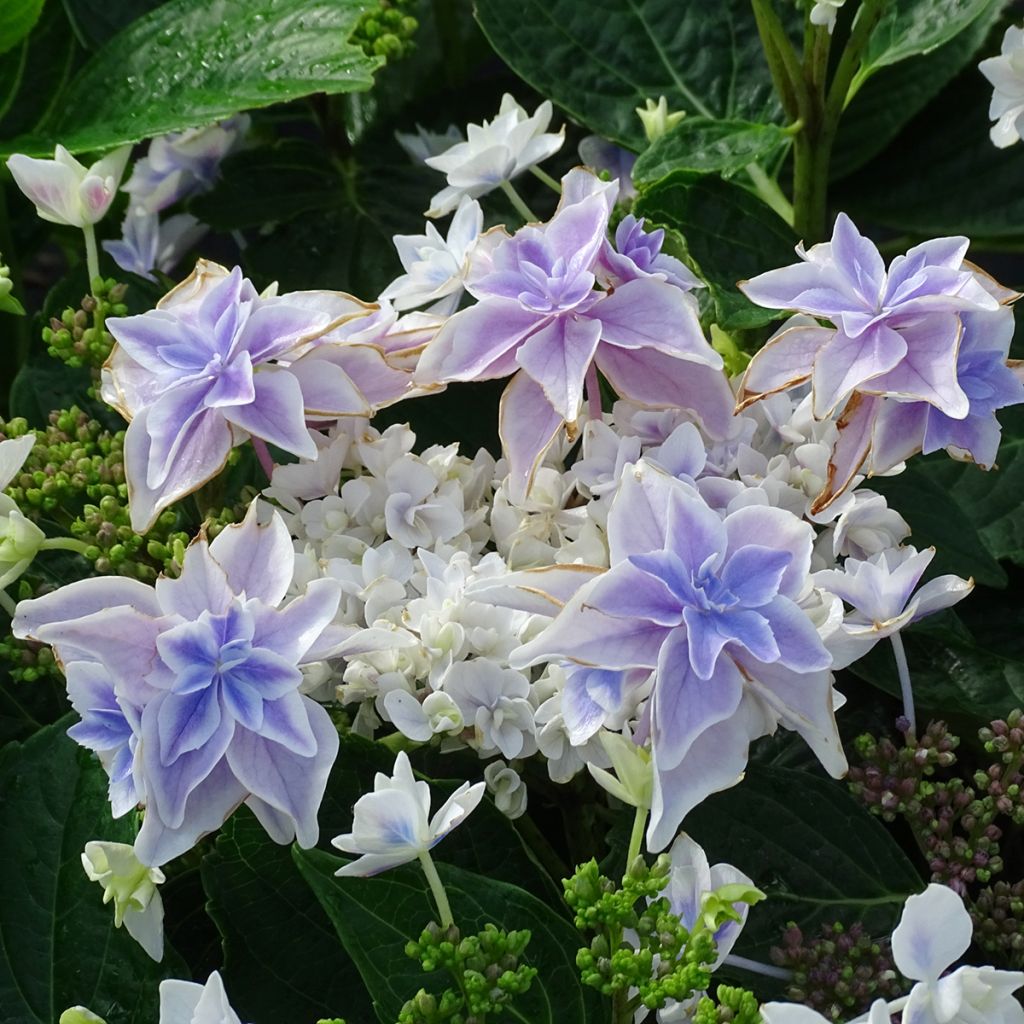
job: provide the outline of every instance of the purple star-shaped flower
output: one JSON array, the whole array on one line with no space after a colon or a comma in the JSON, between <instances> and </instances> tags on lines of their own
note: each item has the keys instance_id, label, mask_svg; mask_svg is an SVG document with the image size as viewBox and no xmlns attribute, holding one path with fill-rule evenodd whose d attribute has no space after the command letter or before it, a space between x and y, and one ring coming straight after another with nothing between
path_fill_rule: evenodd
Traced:
<instances>
[{"instance_id":1,"label":"purple star-shaped flower","mask_svg":"<svg viewBox=\"0 0 1024 1024\"><path fill-rule=\"evenodd\" d=\"M117 343L104 370L103 398L130 420L125 440L125 468L133 529L144 533L164 508L201 486L221 470L232 447L253 436L300 457L316 458L317 449L306 427L306 418L369 414L371 408L346 371L314 351L299 359L297 350L347 320L365 314L367 308L345 296L328 293L301 293L285 298L261 298L238 268L231 271L201 261L195 273L146 314L107 320L107 326Z\"/></svg>"},{"instance_id":2,"label":"purple star-shaped flower","mask_svg":"<svg viewBox=\"0 0 1024 1024\"><path fill-rule=\"evenodd\" d=\"M189 547L179 579L160 578L154 589L131 579L105 577L83 580L18 606L13 628L16 635L51 644L67 671L72 700L84 719L69 732L78 742L101 753L110 774L114 812L122 815L140 800L147 808L135 850L142 862L156 866L190 849L201 836L219 827L242 801L250 807L275 841L313 846L318 838L317 811L338 747L338 735L325 709L300 693L300 665L339 651L348 635L329 626L337 610L341 587L331 579L314 580L301 596L279 607L292 580L294 553L289 533L277 513L266 527L257 524L255 503L242 525L226 528L210 545L203 538Z\"/></svg>"},{"instance_id":3,"label":"purple star-shaped flower","mask_svg":"<svg viewBox=\"0 0 1024 1024\"><path fill-rule=\"evenodd\" d=\"M585 380L593 398L599 369L621 396L654 407L684 407L695 411L711 434L724 435L731 413L731 393L721 371L722 360L703 337L693 304L682 289L665 281L668 271L657 263L654 241L633 246L646 268L608 248L628 269L629 278L611 291L596 289L600 258L607 246L607 226L616 187L578 169L564 178L562 201L554 217L545 226L528 225L496 246L484 246L466 288L479 302L451 317L423 353L413 379L423 385L513 376L500 405L500 433L509 459L513 496L524 498L542 456L564 425L573 433L583 397Z\"/></svg>"},{"instance_id":4,"label":"purple star-shaped flower","mask_svg":"<svg viewBox=\"0 0 1024 1024\"><path fill-rule=\"evenodd\" d=\"M515 652L511 663L519 667L561 657L609 671L656 669L648 714L656 783L647 845L660 850L670 842L687 812L711 793L734 784L743 773L750 741L773 731L780 722L801 732L828 770L840 776L846 767L832 712L830 657L807 614L795 603L807 581L813 537L810 526L784 510L756 505L740 509L723 518L709 508L693 487L641 462L627 471L609 513L608 533L611 569L581 586L541 635Z\"/></svg>"}]
</instances>

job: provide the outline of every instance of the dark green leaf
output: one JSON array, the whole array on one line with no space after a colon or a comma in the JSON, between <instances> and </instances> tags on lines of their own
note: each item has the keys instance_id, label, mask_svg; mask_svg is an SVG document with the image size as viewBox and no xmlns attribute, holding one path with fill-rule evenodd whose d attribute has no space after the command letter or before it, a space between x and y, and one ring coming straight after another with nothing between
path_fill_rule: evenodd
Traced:
<instances>
[{"instance_id":1,"label":"dark green leaf","mask_svg":"<svg viewBox=\"0 0 1024 1024\"><path fill-rule=\"evenodd\" d=\"M1019 655L1002 651L1002 642L1009 633L1019 629L1019 612L1015 621L1003 622L1003 636L995 639L1000 648L983 645L964 635L962 630L952 631L944 627L944 623L931 623L927 620L902 634L917 707L941 717L963 715L974 723L1004 717L1014 708L1024 707L1024 660ZM854 663L851 669L857 676L889 693L898 694L900 689L891 645L883 640L865 657Z\"/></svg>"},{"instance_id":2,"label":"dark green leaf","mask_svg":"<svg viewBox=\"0 0 1024 1024\"><path fill-rule=\"evenodd\" d=\"M337 93L370 88L379 59L366 57L362 50L347 41L363 7L359 0L172 0L127 27L98 51L74 78L59 107L30 136L17 139L5 146L6 152L48 153L58 141L74 152L101 149L215 121L240 110L267 106L318 92Z\"/></svg>"},{"instance_id":3,"label":"dark green leaf","mask_svg":"<svg viewBox=\"0 0 1024 1024\"><path fill-rule=\"evenodd\" d=\"M292 850L300 870L316 894L361 973L382 1023L392 1024L405 1001L414 996L421 987L440 992L452 982L445 976L424 975L417 963L404 955L404 945L436 917L422 873L418 867L403 867L370 879L334 877L334 871L346 861L319 851ZM582 942L574 927L554 909L517 887L441 863L437 867L448 896L456 922L464 932L478 931L488 922L507 929L529 928L532 937L524 959L540 970L529 991L515 1000L502 1018L527 1024L597 1024L606 1018L596 992L582 987L574 958Z\"/></svg>"},{"instance_id":4,"label":"dark green leaf","mask_svg":"<svg viewBox=\"0 0 1024 1024\"><path fill-rule=\"evenodd\" d=\"M862 78L881 68L933 50L947 43L970 26L973 21L993 6L993 0L898 0L887 12L873 32L864 55L861 73Z\"/></svg>"},{"instance_id":5,"label":"dark green leaf","mask_svg":"<svg viewBox=\"0 0 1024 1024\"><path fill-rule=\"evenodd\" d=\"M112 909L103 905L100 887L87 879L79 858L86 842L98 838L131 843L135 833L130 815L115 822L108 811L106 774L93 757L65 735L67 720L43 729L22 745L8 744L0 757L0 873L4 880L0 912L0 1003L4 1020L24 1024L54 1024L64 1008L83 1003L111 1024L152 1024L157 1015L157 984L163 977L182 976L184 969L173 950L167 949L162 965L154 963L125 931L114 927Z\"/></svg>"},{"instance_id":6,"label":"dark green leaf","mask_svg":"<svg viewBox=\"0 0 1024 1024\"><path fill-rule=\"evenodd\" d=\"M752 162L771 163L788 143L787 135L776 125L729 120L719 121L702 117L687 118L659 139L638 158L633 170L632 179L639 186L655 182L675 170L693 171L701 173L718 173L727 178L739 172Z\"/></svg>"},{"instance_id":7,"label":"dark green leaf","mask_svg":"<svg viewBox=\"0 0 1024 1024\"><path fill-rule=\"evenodd\" d=\"M850 796L843 782L796 770L760 766L734 788L712 796L688 815L683 826L705 849L711 863L728 862L746 873L769 897L752 909L740 941L740 949L767 962L769 947L779 941L782 928L791 920L807 933L825 921L863 921L870 932L887 935L906 897L924 886L916 870L883 826Z\"/></svg>"},{"instance_id":8,"label":"dark green leaf","mask_svg":"<svg viewBox=\"0 0 1024 1024\"><path fill-rule=\"evenodd\" d=\"M780 318L783 313L754 305L737 289L736 283L755 275L793 262L796 237L792 229L757 197L739 186L712 175L703 176L685 172L674 172L642 192L635 206L636 213L657 224L675 229L682 234L690 257L709 287L715 303L718 324L726 330L759 327Z\"/></svg>"},{"instance_id":9,"label":"dark green leaf","mask_svg":"<svg viewBox=\"0 0 1024 1024\"><path fill-rule=\"evenodd\" d=\"M18 44L33 28L41 13L43 6L43 0L5 0L0 7L0 54L8 51Z\"/></svg>"},{"instance_id":10,"label":"dark green leaf","mask_svg":"<svg viewBox=\"0 0 1024 1024\"><path fill-rule=\"evenodd\" d=\"M94 49L115 35L129 24L163 4L167 0L119 0L115 5L106 0L63 0L63 5L76 34L84 47Z\"/></svg>"},{"instance_id":11,"label":"dark green leaf","mask_svg":"<svg viewBox=\"0 0 1024 1024\"><path fill-rule=\"evenodd\" d=\"M717 0L713 3L680 3L676 0L609 0L598 7L575 0L524 0L519 4L502 0L476 0L476 17L497 52L523 79L596 133L638 151L647 141L634 109L665 95L670 109L711 118L732 118L758 122L778 120L780 114L749 0ZM794 3L785 5L792 25L802 24L802 15Z\"/></svg>"},{"instance_id":12,"label":"dark green leaf","mask_svg":"<svg viewBox=\"0 0 1024 1024\"><path fill-rule=\"evenodd\" d=\"M50 411L68 408L76 403L80 406L88 402L87 391L92 383L91 373L87 368L73 369L41 352L32 362L25 363L19 370L12 383L9 400L11 416L23 416L33 428L46 428Z\"/></svg>"},{"instance_id":13,"label":"dark green leaf","mask_svg":"<svg viewBox=\"0 0 1024 1024\"><path fill-rule=\"evenodd\" d=\"M296 867L288 848L273 843L251 813L246 810L238 812L219 832L214 850L203 861L202 872L209 910L223 938L226 987L241 1018L254 1024L306 1024L318 1018L341 1016L354 1021L370 1020L372 1007L355 966L342 948L330 921Z\"/></svg>"},{"instance_id":14,"label":"dark green leaf","mask_svg":"<svg viewBox=\"0 0 1024 1024\"><path fill-rule=\"evenodd\" d=\"M923 237L960 233L976 238L998 239L1024 235L1024 191L1019 186L1024 177L1024 145L998 149L990 142L987 110L992 88L975 68L968 68L904 131L896 143L844 183L836 201L856 220L871 221Z\"/></svg>"},{"instance_id":15,"label":"dark green leaf","mask_svg":"<svg viewBox=\"0 0 1024 1024\"><path fill-rule=\"evenodd\" d=\"M843 114L830 165L831 177L838 179L861 167L883 150L896 137L903 126L923 110L926 106L953 78L970 64L984 44L1006 5L1006 0L992 0L966 29L934 51L879 69L857 93Z\"/></svg>"},{"instance_id":16,"label":"dark green leaf","mask_svg":"<svg viewBox=\"0 0 1024 1024\"><path fill-rule=\"evenodd\" d=\"M331 161L323 144L297 139L287 139L270 146L238 153L227 158L221 166L219 180L213 189L193 199L189 205L190 212L215 229L227 231L260 226L269 222L285 222L302 213L326 209L337 204L343 193L344 182Z\"/></svg>"}]
</instances>

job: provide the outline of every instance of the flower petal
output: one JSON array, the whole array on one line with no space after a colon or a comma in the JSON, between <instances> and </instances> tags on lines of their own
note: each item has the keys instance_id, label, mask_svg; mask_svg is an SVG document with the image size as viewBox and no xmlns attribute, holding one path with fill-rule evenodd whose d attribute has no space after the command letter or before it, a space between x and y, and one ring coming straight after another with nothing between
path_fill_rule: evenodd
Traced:
<instances>
[{"instance_id":1,"label":"flower petal","mask_svg":"<svg viewBox=\"0 0 1024 1024\"><path fill-rule=\"evenodd\" d=\"M317 449L305 425L304 401L299 381L286 370L275 368L265 368L254 376L255 399L250 403L223 409L224 417L250 434L302 458L316 459Z\"/></svg>"}]
</instances>

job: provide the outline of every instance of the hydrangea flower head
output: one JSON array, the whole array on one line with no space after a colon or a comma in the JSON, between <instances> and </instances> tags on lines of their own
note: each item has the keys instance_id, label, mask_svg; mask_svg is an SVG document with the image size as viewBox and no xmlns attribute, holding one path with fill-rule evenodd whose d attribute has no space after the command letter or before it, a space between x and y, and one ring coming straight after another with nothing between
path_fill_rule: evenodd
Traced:
<instances>
[{"instance_id":1,"label":"hydrangea flower head","mask_svg":"<svg viewBox=\"0 0 1024 1024\"><path fill-rule=\"evenodd\" d=\"M140 315L108 319L107 326L117 343L104 370L103 397L130 421L125 440L125 469L133 528L144 533L163 509L219 473L232 447L253 436L300 457L315 458L318 451L306 427L306 414L327 416L366 414L370 408L345 371L313 353L284 365L281 361L340 322L366 311L355 302L305 302L302 295L282 299L261 297L237 267L232 272L201 261L193 275L161 300L156 309ZM336 304L345 307L338 318Z\"/></svg>"},{"instance_id":2,"label":"hydrangea flower head","mask_svg":"<svg viewBox=\"0 0 1024 1024\"><path fill-rule=\"evenodd\" d=\"M425 164L447 175L448 185L433 197L427 217L439 217L455 209L462 197L478 198L551 156L560 149L564 139L564 128L557 133L546 132L552 116L552 103L545 100L533 115L528 115L509 93L503 96L497 117L480 125L470 124L467 128L467 140L458 142L438 155L426 157Z\"/></svg>"},{"instance_id":3,"label":"hydrangea flower head","mask_svg":"<svg viewBox=\"0 0 1024 1024\"><path fill-rule=\"evenodd\" d=\"M588 372L596 365L620 395L655 407L682 406L693 409L713 435L726 431L731 413L731 392L721 371L722 360L703 337L692 300L661 273L641 272L631 259L629 278L611 291L596 289L598 262L604 249L614 187L579 169L564 178L562 201L554 217L545 226L528 225L490 251L466 287L480 301L450 318L425 350L413 377L422 386L514 376L502 399L499 430L511 468L510 497L520 505L533 481L539 462L565 424L574 433ZM653 262L652 245L643 247Z\"/></svg>"},{"instance_id":4,"label":"hydrangea flower head","mask_svg":"<svg viewBox=\"0 0 1024 1024\"><path fill-rule=\"evenodd\" d=\"M294 554L289 534L277 513L266 526L259 526L255 502L242 525L225 528L211 544L202 538L188 547L180 578L161 578L154 589L128 578L102 577L78 581L37 599L19 603L13 629L17 635L50 644L67 671L74 698L89 711L75 739L106 751L106 763L122 775L123 796L145 801L146 813L134 850L144 865L159 865L191 848L201 836L219 827L241 802L247 803L275 841L314 845L318 837L317 811L338 747L338 735L325 709L300 693L302 663L319 660L347 639L327 629L338 608L341 587L331 579L313 580L302 595L279 607L292 583ZM100 674L105 673L110 689L102 693ZM83 664L92 690L82 684Z\"/></svg>"},{"instance_id":5,"label":"hydrangea flower head","mask_svg":"<svg viewBox=\"0 0 1024 1024\"><path fill-rule=\"evenodd\" d=\"M354 809L353 831L332 839L333 845L347 853L361 854L357 859L339 869L336 875L366 877L415 860L429 851L468 816L478 805L485 791L486 783L463 783L431 818L430 814L430 791L427 782L415 780L407 755L402 751L396 757L393 777L378 773L375 778L374 791L359 798Z\"/></svg>"},{"instance_id":6,"label":"hydrangea flower head","mask_svg":"<svg viewBox=\"0 0 1024 1024\"><path fill-rule=\"evenodd\" d=\"M62 145L57 145L53 159L39 159L17 154L8 159L7 166L20 190L33 202L40 217L50 222L81 228L95 224L104 217L115 195L131 151L131 145L126 145L114 150L87 168L76 159Z\"/></svg>"},{"instance_id":7,"label":"hydrangea flower head","mask_svg":"<svg viewBox=\"0 0 1024 1024\"><path fill-rule=\"evenodd\" d=\"M809 617L796 603L807 583L813 537L812 528L784 510L762 506L743 507L722 518L706 504L693 487L641 462L628 470L609 513L608 530L611 569L580 587L547 628L513 655L512 664L521 666L560 657L607 670L657 669L648 715L656 780L647 846L660 850L670 842L687 811L712 792L735 784L744 770L749 742L784 723L802 733L829 771L841 776L845 763L832 712L829 666L832 660Z\"/></svg>"}]
</instances>

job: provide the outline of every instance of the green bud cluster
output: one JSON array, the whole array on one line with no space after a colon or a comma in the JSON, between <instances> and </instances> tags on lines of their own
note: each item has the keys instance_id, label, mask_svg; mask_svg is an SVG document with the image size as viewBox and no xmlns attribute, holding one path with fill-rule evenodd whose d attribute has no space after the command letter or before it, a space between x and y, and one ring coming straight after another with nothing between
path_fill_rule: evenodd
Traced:
<instances>
[{"instance_id":1,"label":"green bud cluster","mask_svg":"<svg viewBox=\"0 0 1024 1024\"><path fill-rule=\"evenodd\" d=\"M49 519L56 513L79 513L87 502L97 502L108 497L127 501L123 461L124 431L110 432L76 405L68 409L51 412L47 428L35 431L37 442L22 468L12 481L6 492L16 501L24 515L34 520ZM24 418L16 418L6 422L0 420L0 432L6 438L17 438L31 432Z\"/></svg>"},{"instance_id":2,"label":"green bud cluster","mask_svg":"<svg viewBox=\"0 0 1024 1024\"><path fill-rule=\"evenodd\" d=\"M662 1009L668 1000L684 1001L710 984L709 966L717 956L711 930L701 927L690 933L673 911L667 898L660 895L669 882L670 859L662 854L650 868L640 856L631 864L619 886L603 875L594 859L580 866L572 877L563 881L566 902L573 911L577 928L584 933L595 932L589 944L578 951L576 961L583 983L612 998L621 998L632 989L637 989L639 1003L650 1009ZM636 945L626 940L627 931L636 936Z\"/></svg>"},{"instance_id":3,"label":"green bud cluster","mask_svg":"<svg viewBox=\"0 0 1024 1024\"><path fill-rule=\"evenodd\" d=\"M998 880L992 885L981 890L969 908L974 928L974 941L994 962L1012 970L1024 970L1024 881L1013 884Z\"/></svg>"},{"instance_id":4,"label":"green bud cluster","mask_svg":"<svg viewBox=\"0 0 1024 1024\"><path fill-rule=\"evenodd\" d=\"M717 1003L708 996L702 998L693 1016L693 1024L761 1024L763 1018L760 1013L758 1000L752 993L744 989L720 984L716 991Z\"/></svg>"},{"instance_id":5,"label":"green bud cluster","mask_svg":"<svg viewBox=\"0 0 1024 1024\"><path fill-rule=\"evenodd\" d=\"M8 635L0 640L0 664L5 665L12 682L31 684L49 680L63 682L63 676L50 647L28 640L20 640Z\"/></svg>"},{"instance_id":6,"label":"green bud cluster","mask_svg":"<svg viewBox=\"0 0 1024 1024\"><path fill-rule=\"evenodd\" d=\"M417 941L410 941L404 949L408 957L419 961L424 971L447 970L456 983L437 996L422 989L404 1005L399 1015L398 1024L484 1024L490 1015L499 1016L513 999L527 991L537 973L536 968L519 963L532 936L529 930L504 931L489 923L481 932L463 937L455 924L444 929L432 921L423 931Z\"/></svg>"},{"instance_id":7,"label":"green bud cluster","mask_svg":"<svg viewBox=\"0 0 1024 1024\"><path fill-rule=\"evenodd\" d=\"M786 990L787 1000L808 1005L830 1021L847 1020L866 1010L875 999L894 1000L907 989L895 968L888 939L873 940L859 922L847 927L838 922L823 925L817 934L807 937L792 921L783 933L782 944L771 949L773 963L792 971L792 977Z\"/></svg>"},{"instance_id":8,"label":"green bud cluster","mask_svg":"<svg viewBox=\"0 0 1024 1024\"><path fill-rule=\"evenodd\" d=\"M352 43L361 47L368 56L377 56L392 60L398 60L410 54L415 48L414 36L420 25L412 13L416 8L416 0L377 0L377 4L364 13L357 24L350 39Z\"/></svg>"},{"instance_id":9,"label":"green bud cluster","mask_svg":"<svg viewBox=\"0 0 1024 1024\"><path fill-rule=\"evenodd\" d=\"M49 354L74 368L87 366L97 370L105 363L114 344L114 339L103 326L108 316L125 316L128 311L123 301L127 286L111 279L97 281L93 294L84 297L78 309L66 308L60 318L53 318L49 326L43 329L42 337Z\"/></svg>"}]
</instances>

